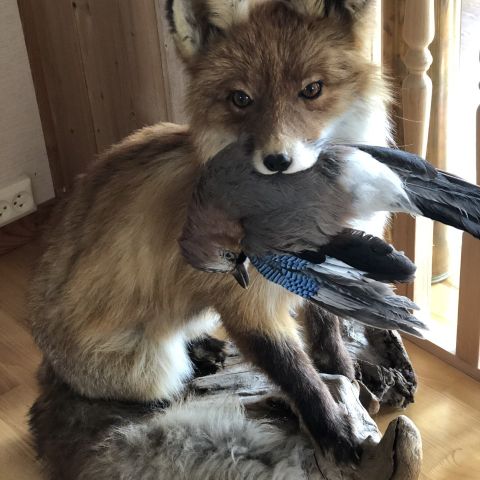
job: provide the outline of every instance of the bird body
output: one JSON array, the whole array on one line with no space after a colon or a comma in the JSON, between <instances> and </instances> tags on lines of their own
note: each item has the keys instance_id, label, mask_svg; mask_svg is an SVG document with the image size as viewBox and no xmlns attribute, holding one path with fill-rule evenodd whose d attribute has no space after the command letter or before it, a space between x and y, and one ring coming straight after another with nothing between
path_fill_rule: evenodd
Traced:
<instances>
[{"instance_id":1,"label":"bird body","mask_svg":"<svg viewBox=\"0 0 480 480\"><path fill-rule=\"evenodd\" d=\"M340 233L328 235L318 227L304 244L309 249L300 251L298 244L302 236L302 223L309 219L312 212L308 208L304 215L300 210L295 220L300 228L290 237L292 244L285 243L285 236L276 242L264 233L275 233L270 224L271 216L259 208L255 208L254 196L249 197L238 191L230 197L211 196L214 191L201 181L190 206L182 236L179 241L182 253L190 264L204 271L231 272L244 287L247 283L244 264L237 259L245 252L254 267L267 279L335 314L353 318L370 326L381 328L400 329L421 337L420 330L427 326L411 315L410 310L418 307L406 298L396 296L392 288L379 280L390 281L411 281L416 267L407 257L379 238L345 227ZM239 193L247 201L240 207L234 196ZM333 227L330 231L335 232L342 227L337 222L331 222ZM247 174L241 183L236 184L236 188L247 184L249 179ZM262 242L262 247L255 249L257 239ZM270 190L265 188L264 193L270 199ZM209 180L220 179L220 176L210 176ZM274 188L275 193L281 195L281 189ZM291 211L286 210L285 215L290 218ZM284 251L291 245L291 252Z\"/></svg>"},{"instance_id":2,"label":"bird body","mask_svg":"<svg viewBox=\"0 0 480 480\"><path fill-rule=\"evenodd\" d=\"M411 281L415 266L401 253L380 239L351 229L356 221L367 219L377 211L402 212L426 216L466 230L476 236L480 235L480 188L451 175L437 170L420 157L398 150L381 147L332 145L324 148L317 161L310 169L290 174L261 175L254 169L249 142L245 139L227 147L208 162L196 190L184 232L188 232L193 222L202 233L203 241L209 241L208 228L218 231L218 224L241 224L243 237L238 242L257 270L268 279L338 315L352 317L361 322L374 327L403 330L418 336L425 325L410 313L418 307L407 298L394 295L394 289L382 282ZM185 254L203 243L190 232L180 240ZM230 263L238 270L239 261Z\"/></svg>"},{"instance_id":3,"label":"bird body","mask_svg":"<svg viewBox=\"0 0 480 480\"><path fill-rule=\"evenodd\" d=\"M247 149L243 145L233 144L222 151L209 162L204 171L197 190L198 200L205 204L212 204L226 212L229 218L241 220L245 233L243 243L245 250L259 254L294 252L316 249L328 243L330 238L338 234L346 227L353 227L358 220L369 219L375 212L413 209L401 187L401 182L389 168L376 161L368 154L349 147L338 147L327 152L308 170L291 174L260 175L255 170Z\"/></svg>"},{"instance_id":4,"label":"bird body","mask_svg":"<svg viewBox=\"0 0 480 480\"><path fill-rule=\"evenodd\" d=\"M339 145L325 147L315 164L309 170L288 174L260 175L255 171L247 145L237 143L227 147L210 161L205 169L197 192L202 202L212 203L226 212L230 218L241 220L245 233L243 242L246 250L259 254L293 252L316 249L328 243L331 237L380 211L399 212L425 216L466 231L480 238L480 188L445 172L439 171L418 156L395 149L360 145L355 147Z\"/></svg>"}]
</instances>

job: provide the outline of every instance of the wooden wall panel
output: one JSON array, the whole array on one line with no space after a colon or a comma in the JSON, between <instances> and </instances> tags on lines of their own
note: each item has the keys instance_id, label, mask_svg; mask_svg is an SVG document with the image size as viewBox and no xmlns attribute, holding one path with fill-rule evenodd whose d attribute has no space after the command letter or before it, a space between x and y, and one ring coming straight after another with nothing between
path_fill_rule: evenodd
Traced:
<instances>
[{"instance_id":1,"label":"wooden wall panel","mask_svg":"<svg viewBox=\"0 0 480 480\"><path fill-rule=\"evenodd\" d=\"M57 144L58 158L53 160L59 162L60 179L61 185L55 185L57 193L67 190L71 187L74 177L85 169L90 160L96 152L96 143L93 128L87 86L85 80L79 41L75 34L76 30L75 20L73 15L72 2L63 0L53 2L46 0L19 0L19 5L25 29L32 28L33 32L26 37L37 44L37 57L30 56L31 62L40 64L34 67L42 72L45 89L50 109L54 134ZM40 105L45 104L41 100ZM27 47L32 48L30 43Z\"/></svg>"},{"instance_id":2,"label":"wooden wall panel","mask_svg":"<svg viewBox=\"0 0 480 480\"><path fill-rule=\"evenodd\" d=\"M76 0L74 14L88 93L93 124L98 151L102 151L137 128L167 119L161 57L154 3L150 0L124 1L108 1Z\"/></svg>"},{"instance_id":3,"label":"wooden wall panel","mask_svg":"<svg viewBox=\"0 0 480 480\"><path fill-rule=\"evenodd\" d=\"M76 28L71 2L63 0L52 2L44 0L21 0L19 4L23 19L27 17L34 30L31 40L38 43L40 57L34 60L40 62L51 113L52 123L55 133L59 157L62 184L59 189L63 191L71 187L74 177L85 169L90 160L96 152L95 136L93 130L89 99L81 57L80 44L75 34Z\"/></svg>"},{"instance_id":4,"label":"wooden wall panel","mask_svg":"<svg viewBox=\"0 0 480 480\"><path fill-rule=\"evenodd\" d=\"M180 101L182 78L177 60L173 60L172 48L168 41L164 23L158 19L163 13L165 0L124 0L18 0L27 42L50 160L54 174L56 193L60 194L70 189L76 175L84 171L95 155L138 128L160 121L181 119Z\"/></svg>"},{"instance_id":5,"label":"wooden wall panel","mask_svg":"<svg viewBox=\"0 0 480 480\"><path fill-rule=\"evenodd\" d=\"M162 66L166 90L168 94L166 98L169 119L176 123L186 123L186 115L184 105L185 79L181 62L177 55L174 43L169 31L169 26L166 17L166 0L160 0L155 2L160 45L162 54Z\"/></svg>"}]
</instances>

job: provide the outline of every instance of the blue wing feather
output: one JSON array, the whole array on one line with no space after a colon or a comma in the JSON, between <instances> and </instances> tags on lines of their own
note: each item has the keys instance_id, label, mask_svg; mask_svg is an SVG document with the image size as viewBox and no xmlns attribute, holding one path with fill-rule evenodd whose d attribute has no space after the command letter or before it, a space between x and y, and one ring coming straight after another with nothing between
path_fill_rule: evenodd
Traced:
<instances>
[{"instance_id":1,"label":"blue wing feather","mask_svg":"<svg viewBox=\"0 0 480 480\"><path fill-rule=\"evenodd\" d=\"M313 264L306 260L292 255L283 255L273 254L260 257L256 256L249 257L252 264L266 279L280 285L289 291L322 306L328 310L338 315L351 317L369 326L386 329L399 329L420 337L422 336L418 329L427 329L426 325L411 314L411 310L419 308L407 298L396 295L391 287L383 283L367 278L364 272L355 269L339 261L328 257L323 264Z\"/></svg>"},{"instance_id":2,"label":"blue wing feather","mask_svg":"<svg viewBox=\"0 0 480 480\"><path fill-rule=\"evenodd\" d=\"M278 255L274 254L260 257L254 256L249 257L251 262L260 273L268 280L278 284L293 293L308 299L314 296L320 287L320 285L313 276L308 275L308 269L311 264L307 261L297 257L289 255Z\"/></svg>"}]
</instances>

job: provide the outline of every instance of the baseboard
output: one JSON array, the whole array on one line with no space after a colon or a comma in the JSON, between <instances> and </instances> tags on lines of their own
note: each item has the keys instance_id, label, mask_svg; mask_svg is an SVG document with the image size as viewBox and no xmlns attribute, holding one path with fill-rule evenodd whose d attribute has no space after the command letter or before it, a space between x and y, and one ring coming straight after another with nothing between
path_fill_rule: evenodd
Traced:
<instances>
[{"instance_id":1,"label":"baseboard","mask_svg":"<svg viewBox=\"0 0 480 480\"><path fill-rule=\"evenodd\" d=\"M51 199L38 206L37 211L5 226L0 228L0 255L5 254L30 242L38 238L45 227L48 223L53 207L56 203L56 199Z\"/></svg>"},{"instance_id":2,"label":"baseboard","mask_svg":"<svg viewBox=\"0 0 480 480\"><path fill-rule=\"evenodd\" d=\"M408 334L402 333L402 337L406 338L411 342L445 362L478 381L480 381L480 369L468 364L454 354L443 349L437 345L427 340L417 338Z\"/></svg>"}]
</instances>

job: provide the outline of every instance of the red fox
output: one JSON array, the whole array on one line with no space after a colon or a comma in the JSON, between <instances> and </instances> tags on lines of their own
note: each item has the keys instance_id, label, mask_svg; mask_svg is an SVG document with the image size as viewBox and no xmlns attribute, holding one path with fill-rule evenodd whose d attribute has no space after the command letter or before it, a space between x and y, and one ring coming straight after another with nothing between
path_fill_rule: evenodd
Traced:
<instances>
[{"instance_id":1,"label":"red fox","mask_svg":"<svg viewBox=\"0 0 480 480\"><path fill-rule=\"evenodd\" d=\"M326 142L387 143L389 132L386 110L389 95L378 68L371 62L369 53L372 0L169 0L168 13L171 30L186 67L188 82L186 103L190 119L190 127L163 124L141 130L107 152L77 183L71 196L59 211L59 220L48 236L48 247L38 267L30 297L32 332L44 355L44 367L85 397L147 402L175 398L193 371L187 348L190 341L212 331L219 317L244 355L266 372L288 397L314 441L323 449L332 449L338 460L349 460L358 454L347 419L338 408L315 368L354 377L353 366L340 340L338 321L252 273L251 288L243 291L230 276L196 271L183 260L178 244L188 205L201 166L225 146L247 132L254 140L255 167L263 175L279 172L288 174L311 167Z\"/></svg>"}]
</instances>

